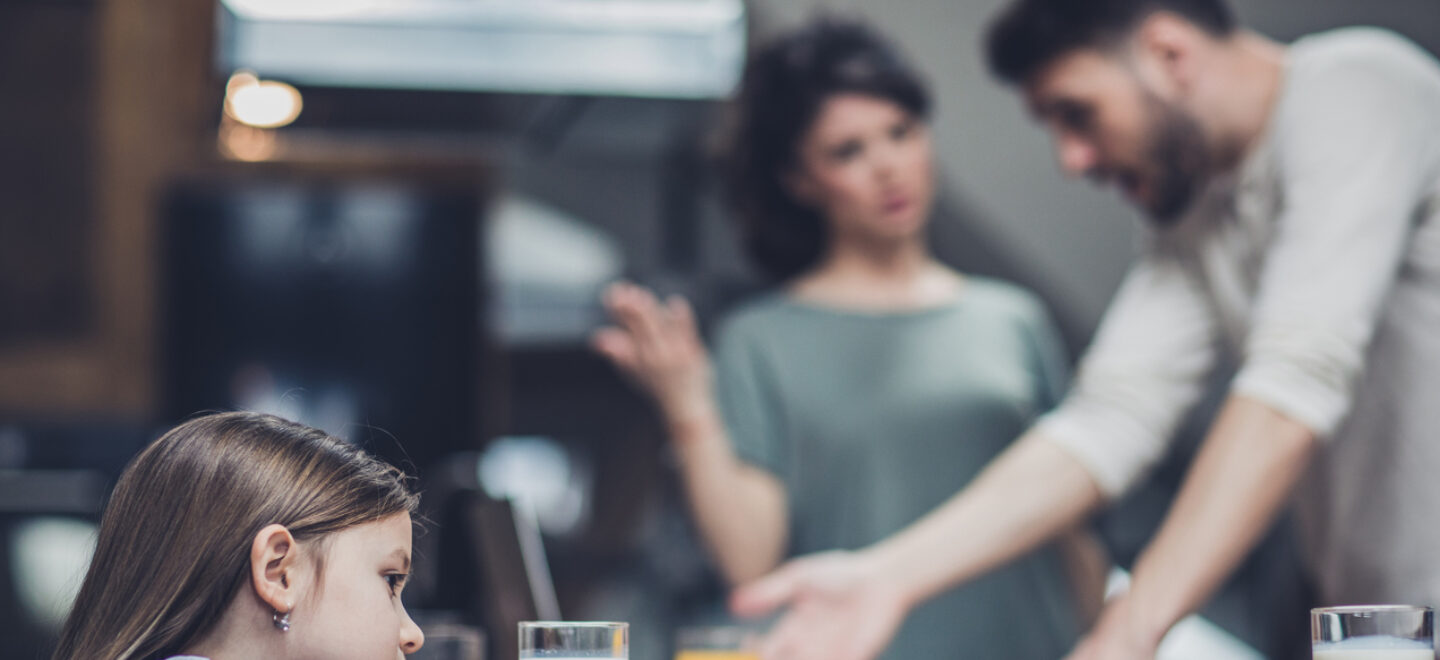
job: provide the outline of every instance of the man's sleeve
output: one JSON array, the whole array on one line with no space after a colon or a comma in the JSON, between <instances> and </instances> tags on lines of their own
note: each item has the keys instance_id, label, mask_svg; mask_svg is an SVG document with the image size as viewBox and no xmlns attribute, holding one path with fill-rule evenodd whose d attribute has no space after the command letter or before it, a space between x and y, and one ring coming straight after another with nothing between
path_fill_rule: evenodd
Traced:
<instances>
[{"instance_id":1,"label":"man's sleeve","mask_svg":"<svg viewBox=\"0 0 1440 660\"><path fill-rule=\"evenodd\" d=\"M1106 313L1096 337L1081 362L1071 391L1059 408L1042 418L1036 426L1042 437L1057 444L1085 466L1108 497L1117 497L1140 479L1164 454L1183 416L1201 396L1218 354L1216 326L1213 314L1197 284L1176 260L1152 254L1133 267Z\"/></svg>"},{"instance_id":2,"label":"man's sleeve","mask_svg":"<svg viewBox=\"0 0 1440 660\"><path fill-rule=\"evenodd\" d=\"M1401 71L1372 59L1333 64L1295 89L1277 129L1284 207L1262 272L1253 325L1232 391L1260 401L1324 437L1333 432L1350 407L1354 387L1364 366L1364 358L1420 213L1419 202L1426 188L1437 180L1435 153L1440 150L1440 113L1436 113L1433 90L1417 90Z\"/></svg>"}]
</instances>

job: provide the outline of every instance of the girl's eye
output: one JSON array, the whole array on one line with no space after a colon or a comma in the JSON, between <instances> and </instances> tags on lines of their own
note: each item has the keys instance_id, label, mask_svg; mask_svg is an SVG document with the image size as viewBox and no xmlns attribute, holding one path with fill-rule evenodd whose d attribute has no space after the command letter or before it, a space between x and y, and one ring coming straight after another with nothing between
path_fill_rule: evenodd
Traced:
<instances>
[{"instance_id":1,"label":"girl's eye","mask_svg":"<svg viewBox=\"0 0 1440 660\"><path fill-rule=\"evenodd\" d=\"M407 574L392 573L384 575L392 596L396 596L405 583L408 576Z\"/></svg>"}]
</instances>

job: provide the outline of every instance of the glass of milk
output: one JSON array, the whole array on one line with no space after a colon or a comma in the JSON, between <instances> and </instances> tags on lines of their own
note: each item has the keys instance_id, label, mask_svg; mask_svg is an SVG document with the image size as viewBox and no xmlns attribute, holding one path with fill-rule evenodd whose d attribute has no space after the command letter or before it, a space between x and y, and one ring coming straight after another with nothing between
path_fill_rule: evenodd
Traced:
<instances>
[{"instance_id":1,"label":"glass of milk","mask_svg":"<svg viewBox=\"0 0 1440 660\"><path fill-rule=\"evenodd\" d=\"M621 622L570 622L539 621L518 623L519 638L518 643L520 660L542 659L553 660L586 660L600 658L628 660L628 624Z\"/></svg>"},{"instance_id":2,"label":"glass of milk","mask_svg":"<svg viewBox=\"0 0 1440 660\"><path fill-rule=\"evenodd\" d=\"M1433 612L1429 607L1389 605L1316 608L1311 611L1312 649L1314 660L1435 660Z\"/></svg>"}]
</instances>

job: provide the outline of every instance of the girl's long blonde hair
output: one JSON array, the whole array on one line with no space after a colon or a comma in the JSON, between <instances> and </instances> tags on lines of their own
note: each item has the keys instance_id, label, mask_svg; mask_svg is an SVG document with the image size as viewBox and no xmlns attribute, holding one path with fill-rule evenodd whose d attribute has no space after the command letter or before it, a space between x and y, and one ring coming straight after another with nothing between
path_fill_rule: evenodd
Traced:
<instances>
[{"instance_id":1,"label":"girl's long blonde hair","mask_svg":"<svg viewBox=\"0 0 1440 660\"><path fill-rule=\"evenodd\" d=\"M176 654L211 630L248 579L251 546L254 536L269 523L283 524L300 542L415 509L417 500L400 471L319 430L269 415L250 413L221 413L198 418L178 426L142 451L124 471L103 514L96 551L62 635L53 660L152 660Z\"/></svg>"}]
</instances>

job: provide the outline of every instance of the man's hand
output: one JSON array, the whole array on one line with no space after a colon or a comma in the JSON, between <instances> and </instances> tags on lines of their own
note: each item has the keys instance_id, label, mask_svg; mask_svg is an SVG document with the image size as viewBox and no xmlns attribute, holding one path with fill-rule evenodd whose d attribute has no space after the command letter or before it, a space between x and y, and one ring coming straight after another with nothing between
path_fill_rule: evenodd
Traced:
<instances>
[{"instance_id":1,"label":"man's hand","mask_svg":"<svg viewBox=\"0 0 1440 660\"><path fill-rule=\"evenodd\" d=\"M761 660L872 660L885 650L911 607L898 588L863 552L829 552L805 557L789 562L771 574L739 589L731 599L732 610L741 617L759 617L786 606L788 611L759 644Z\"/></svg>"},{"instance_id":2,"label":"man's hand","mask_svg":"<svg viewBox=\"0 0 1440 660\"><path fill-rule=\"evenodd\" d=\"M1139 613L1134 611L1132 603L1128 596L1118 596L1107 605L1094 629L1077 646L1064 660L1154 660L1161 638L1145 632L1140 622Z\"/></svg>"}]
</instances>

